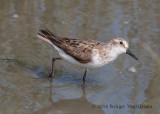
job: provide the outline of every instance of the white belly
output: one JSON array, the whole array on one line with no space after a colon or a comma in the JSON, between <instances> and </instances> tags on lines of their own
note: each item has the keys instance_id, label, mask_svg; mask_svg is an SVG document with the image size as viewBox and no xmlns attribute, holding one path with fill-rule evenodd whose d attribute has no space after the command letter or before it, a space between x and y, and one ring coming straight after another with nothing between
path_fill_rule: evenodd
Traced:
<instances>
[{"instance_id":1,"label":"white belly","mask_svg":"<svg viewBox=\"0 0 160 114\"><path fill-rule=\"evenodd\" d=\"M79 62L69 55L67 54L62 50L56 46L57 45L52 44L53 46L58 52L61 58L70 63L77 65L82 66L86 68L92 68L90 69L94 68L98 68L104 66L104 64L102 64L98 61L95 60L92 62L85 64Z\"/></svg>"}]
</instances>

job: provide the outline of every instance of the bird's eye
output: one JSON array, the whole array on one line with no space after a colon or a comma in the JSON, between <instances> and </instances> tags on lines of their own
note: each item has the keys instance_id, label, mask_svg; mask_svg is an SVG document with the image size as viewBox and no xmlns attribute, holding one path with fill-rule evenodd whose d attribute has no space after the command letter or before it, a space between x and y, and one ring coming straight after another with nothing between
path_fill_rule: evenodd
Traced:
<instances>
[{"instance_id":1,"label":"bird's eye","mask_svg":"<svg viewBox=\"0 0 160 114\"><path fill-rule=\"evenodd\" d=\"M120 42L121 46L123 43L121 40Z\"/></svg>"}]
</instances>

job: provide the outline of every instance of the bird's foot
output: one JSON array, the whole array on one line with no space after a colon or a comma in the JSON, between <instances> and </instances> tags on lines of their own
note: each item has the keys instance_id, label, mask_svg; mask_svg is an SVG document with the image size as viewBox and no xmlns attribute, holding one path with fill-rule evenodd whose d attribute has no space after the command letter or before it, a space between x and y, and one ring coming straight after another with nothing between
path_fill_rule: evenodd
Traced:
<instances>
[{"instance_id":1,"label":"bird's foot","mask_svg":"<svg viewBox=\"0 0 160 114\"><path fill-rule=\"evenodd\" d=\"M52 73L48 76L49 80L52 80L54 76L54 74Z\"/></svg>"}]
</instances>

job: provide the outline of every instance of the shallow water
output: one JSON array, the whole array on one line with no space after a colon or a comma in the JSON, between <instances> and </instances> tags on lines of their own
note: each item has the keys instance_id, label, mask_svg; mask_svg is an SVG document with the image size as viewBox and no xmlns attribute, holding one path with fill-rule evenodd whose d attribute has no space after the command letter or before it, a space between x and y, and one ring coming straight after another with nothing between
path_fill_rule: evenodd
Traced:
<instances>
[{"instance_id":1,"label":"shallow water","mask_svg":"<svg viewBox=\"0 0 160 114\"><path fill-rule=\"evenodd\" d=\"M98 114L104 113L109 114L152 114L150 113L158 114L160 111L160 89L159 91L160 81L159 72L160 66L160 47L159 43L160 29L160 17L159 13L160 1L156 0L147 1L141 0L142 1L135 0L133 1L117 0L112 1L108 0L87 0L89 1L81 0L36 0L32 1L26 0L7 0L9 1L0 0L0 53L0 113L13 114L29 114L27 113L47 114L51 113L56 114L73 114L77 113L82 114ZM110 40L114 37L123 37L129 42L131 51L132 49L140 60L136 61L128 55L121 55L114 63L99 69L89 71L87 75L86 84L85 88L82 87L82 77L85 69L72 65L64 61L56 61L55 77L52 83L50 83L47 77L51 70L51 61L53 56L59 56L52 46L36 38L36 34L40 28L47 28L59 36L63 37L92 39L106 42ZM127 103L134 106L141 104L151 106L151 108L139 109L141 108L127 107Z\"/></svg>"}]
</instances>

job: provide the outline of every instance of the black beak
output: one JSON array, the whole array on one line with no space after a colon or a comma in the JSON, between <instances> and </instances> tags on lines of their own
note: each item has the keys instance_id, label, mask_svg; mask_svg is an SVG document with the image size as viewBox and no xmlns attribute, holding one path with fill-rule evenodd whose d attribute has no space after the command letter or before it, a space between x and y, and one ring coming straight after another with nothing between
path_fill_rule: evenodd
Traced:
<instances>
[{"instance_id":1,"label":"black beak","mask_svg":"<svg viewBox=\"0 0 160 114\"><path fill-rule=\"evenodd\" d=\"M131 52L131 51L127 49L126 52L127 54L131 56L137 60L139 59Z\"/></svg>"}]
</instances>

